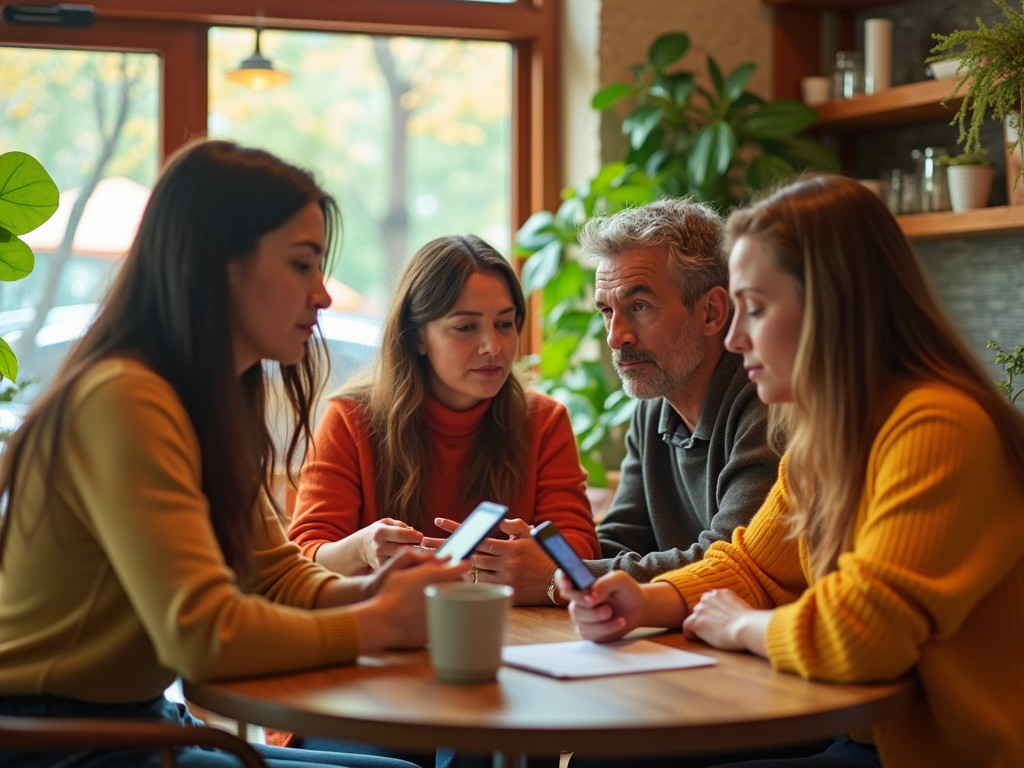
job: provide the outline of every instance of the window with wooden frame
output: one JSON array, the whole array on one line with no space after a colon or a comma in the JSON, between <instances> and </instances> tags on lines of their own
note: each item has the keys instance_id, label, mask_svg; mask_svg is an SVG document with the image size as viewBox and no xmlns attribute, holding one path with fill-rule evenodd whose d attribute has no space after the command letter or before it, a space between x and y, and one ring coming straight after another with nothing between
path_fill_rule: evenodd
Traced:
<instances>
[{"instance_id":1,"label":"window with wooden frame","mask_svg":"<svg viewBox=\"0 0 1024 768\"><path fill-rule=\"evenodd\" d=\"M416 153L421 165L396 187L395 170L378 167L361 179L357 161L348 166L367 197L380 198L372 217L342 194L341 206L350 221L347 243L358 255L342 256L341 272L347 259L397 260L433 236L474 230L508 252L511 234L533 211L558 205L557 7L554 0L467 2L463 0L96 0L96 22L86 29L0 23L0 121L12 126L10 109L33 112L37 124L53 126L51 134L32 133L42 146L25 146L24 138L0 127L0 151L18 149L35 154L49 166L67 167L57 185L94 196L90 207L121 218L152 183L159 161L192 138L208 134L264 145L324 176L325 161L341 144L366 158L381 150L371 144L401 122L383 106L368 117L352 110L359 93L346 91L345 72L325 72L360 60L374 62L383 89L370 100L394 102L413 135L404 149ZM69 217L59 218L36 247L41 267L35 281L57 285L20 288L48 295L35 322L23 322L21 348L62 334L39 332L61 322L68 343L90 318L56 311L98 298L106 264L115 264L121 243L93 214L64 246L64 262L94 258L95 269L53 276L64 268L57 257ZM246 95L224 84L224 70L251 50L258 15L262 16L264 48L299 81L306 74L305 99L318 98L315 132L328 135L318 153L289 152L286 120L293 120L296 144L310 145L298 122L311 117L294 106L304 100L302 88ZM494 112L495 97L480 80L471 58L480 52L505 80L497 95L506 99L504 122L489 134L485 119L461 121L442 100L453 87L443 66L454 61L472 87L458 98L467 112ZM459 143L460 133L467 146L484 145L461 180L449 181L451 202L429 189L408 188L446 165L443 142ZM39 76L63 81L76 97L57 101L96 134L90 139L75 138L55 107L47 106L37 87ZM37 373L28 359L23 370L29 378L43 378L59 357L60 344L49 350L36 349ZM9 292L0 302L0 315L25 308L26 299ZM378 283L390 279L393 262L383 269L359 264L351 272L373 272ZM521 348L525 352L540 349L535 329L528 323ZM383 247L369 256L359 240L369 241L375 227ZM104 140L131 156L103 159ZM105 243L88 245L88 232L107 232ZM406 228L397 237L387 228L405 216ZM474 192L473 184L490 184L491 198ZM476 224L485 208L498 225ZM432 227L429 220L444 204L449 207ZM495 161L492 143L507 154ZM462 208L468 224L458 226L459 213ZM419 216L421 226L407 226Z\"/></svg>"}]
</instances>

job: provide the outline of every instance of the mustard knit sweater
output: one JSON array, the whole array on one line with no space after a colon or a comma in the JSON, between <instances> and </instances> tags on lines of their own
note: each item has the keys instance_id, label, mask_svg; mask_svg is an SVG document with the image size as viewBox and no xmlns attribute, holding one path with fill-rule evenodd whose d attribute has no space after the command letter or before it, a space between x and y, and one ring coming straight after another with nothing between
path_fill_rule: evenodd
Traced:
<instances>
[{"instance_id":1,"label":"mustard knit sweater","mask_svg":"<svg viewBox=\"0 0 1024 768\"><path fill-rule=\"evenodd\" d=\"M243 588L224 562L201 487L199 446L190 421L170 384L141 364L127 359L111 359L96 365L78 383L69 402L66 428L58 446L55 484L44 511L45 475L40 461L26 461L19 472L19 489L0 579L0 694L50 694L97 702L132 702L158 697L178 674L192 680L278 673L351 661L358 653L357 626L346 609L310 611L322 584L338 577L302 557L297 546L289 542L269 505L253 511L257 575Z\"/></svg>"},{"instance_id":2,"label":"mustard knit sweater","mask_svg":"<svg viewBox=\"0 0 1024 768\"><path fill-rule=\"evenodd\" d=\"M884 766L1021 768L1024 764L1024 492L1004 456L1001 441L989 416L963 392L938 383L910 388L885 421L872 444L851 550L839 556L838 569L812 583L805 542L787 538L786 516L790 507L784 458L777 484L748 528L737 528L731 541L713 544L703 561L658 578L674 585L691 606L710 588L730 588L760 609L775 609L768 630L768 654L773 667L807 677L840 682L886 681L915 669L923 692L907 712L874 726L872 735Z\"/></svg>"}]
</instances>

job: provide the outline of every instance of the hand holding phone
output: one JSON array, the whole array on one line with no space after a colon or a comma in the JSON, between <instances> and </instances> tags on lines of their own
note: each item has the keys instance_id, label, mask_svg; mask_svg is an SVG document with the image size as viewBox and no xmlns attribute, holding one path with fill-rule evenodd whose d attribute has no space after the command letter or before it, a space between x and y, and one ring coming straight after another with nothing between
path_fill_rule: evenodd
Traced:
<instances>
[{"instance_id":1,"label":"hand holding phone","mask_svg":"<svg viewBox=\"0 0 1024 768\"><path fill-rule=\"evenodd\" d=\"M450 557L452 563L459 562L471 554L476 547L499 522L504 518L508 511L507 506L485 501L480 503L465 520L440 547L437 551L437 557Z\"/></svg>"},{"instance_id":2,"label":"hand holding phone","mask_svg":"<svg viewBox=\"0 0 1024 768\"><path fill-rule=\"evenodd\" d=\"M587 591L597 578L591 573L581 558L572 548L553 523L548 521L533 529L532 534L533 538L545 552L568 577L578 591Z\"/></svg>"}]
</instances>

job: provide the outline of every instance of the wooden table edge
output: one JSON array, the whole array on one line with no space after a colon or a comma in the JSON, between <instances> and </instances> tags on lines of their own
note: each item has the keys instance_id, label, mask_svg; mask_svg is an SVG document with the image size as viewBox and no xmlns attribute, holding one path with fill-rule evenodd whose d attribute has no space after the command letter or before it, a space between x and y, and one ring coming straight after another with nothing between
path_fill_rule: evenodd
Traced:
<instances>
[{"instance_id":1,"label":"wooden table edge","mask_svg":"<svg viewBox=\"0 0 1024 768\"><path fill-rule=\"evenodd\" d=\"M891 683L878 684L879 696L863 703L818 712L747 722L741 730L733 723L686 725L631 726L621 729L557 728L547 732L545 728L529 727L425 724L412 722L390 723L309 712L298 713L271 700L255 698L218 688L215 683L184 683L185 698L208 710L244 722L302 734L384 745L405 750L430 750L441 747L473 753L490 753L497 750L539 755L570 751L593 756L615 757L723 753L786 746L825 739L836 734L864 728L900 713L912 702L917 690L913 676L907 676ZM529 734L529 748L524 748L524 735ZM444 731L444 738L439 740L438 731Z\"/></svg>"}]
</instances>

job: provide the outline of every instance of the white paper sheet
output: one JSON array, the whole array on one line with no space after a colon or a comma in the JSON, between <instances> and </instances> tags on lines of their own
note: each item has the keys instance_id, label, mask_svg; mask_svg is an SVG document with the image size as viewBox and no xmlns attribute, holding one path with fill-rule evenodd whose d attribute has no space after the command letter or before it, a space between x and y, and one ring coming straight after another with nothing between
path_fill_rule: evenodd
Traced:
<instances>
[{"instance_id":1,"label":"white paper sheet","mask_svg":"<svg viewBox=\"0 0 1024 768\"><path fill-rule=\"evenodd\" d=\"M507 665L558 678L577 678L607 676L708 666L717 664L714 658L673 648L647 640L621 640L613 643L599 644L588 641L578 641L508 646L503 649L502 660Z\"/></svg>"}]
</instances>

